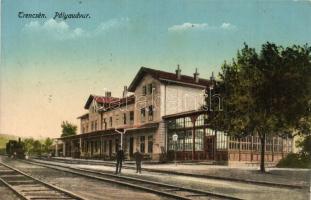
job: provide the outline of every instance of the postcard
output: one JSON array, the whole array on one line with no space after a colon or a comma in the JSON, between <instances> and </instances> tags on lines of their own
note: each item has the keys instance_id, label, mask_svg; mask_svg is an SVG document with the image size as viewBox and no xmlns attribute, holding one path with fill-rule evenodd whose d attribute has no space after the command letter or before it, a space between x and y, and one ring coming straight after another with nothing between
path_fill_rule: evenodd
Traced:
<instances>
[{"instance_id":1,"label":"postcard","mask_svg":"<svg viewBox=\"0 0 311 200\"><path fill-rule=\"evenodd\" d=\"M170 0L166 1L124 0L1 0L1 55L0 78L0 199L10 200L21 199L136 199L257 199L288 199L303 200L310 199L311 157L311 0L305 0L233 0Z\"/></svg>"}]
</instances>

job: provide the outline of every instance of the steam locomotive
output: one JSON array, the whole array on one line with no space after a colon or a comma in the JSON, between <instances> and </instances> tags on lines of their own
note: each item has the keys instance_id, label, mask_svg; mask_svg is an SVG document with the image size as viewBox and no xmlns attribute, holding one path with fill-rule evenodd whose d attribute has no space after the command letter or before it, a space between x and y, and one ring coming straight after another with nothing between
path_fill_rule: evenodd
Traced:
<instances>
[{"instance_id":1,"label":"steam locomotive","mask_svg":"<svg viewBox=\"0 0 311 200\"><path fill-rule=\"evenodd\" d=\"M6 152L9 157L16 158L24 159L25 157L24 145L20 138L17 140L19 141L15 140L9 140L8 144L7 142L6 145Z\"/></svg>"}]
</instances>

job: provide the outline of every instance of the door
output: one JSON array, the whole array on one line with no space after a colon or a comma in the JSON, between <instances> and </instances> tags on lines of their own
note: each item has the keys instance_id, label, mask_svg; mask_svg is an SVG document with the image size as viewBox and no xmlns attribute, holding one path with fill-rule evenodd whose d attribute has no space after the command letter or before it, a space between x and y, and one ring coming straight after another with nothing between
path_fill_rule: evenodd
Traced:
<instances>
[{"instance_id":1,"label":"door","mask_svg":"<svg viewBox=\"0 0 311 200\"><path fill-rule=\"evenodd\" d=\"M91 158L93 155L93 141L90 142L91 152Z\"/></svg>"},{"instance_id":2,"label":"door","mask_svg":"<svg viewBox=\"0 0 311 200\"><path fill-rule=\"evenodd\" d=\"M112 153L112 140L109 140L109 156L111 159Z\"/></svg>"},{"instance_id":3,"label":"door","mask_svg":"<svg viewBox=\"0 0 311 200\"><path fill-rule=\"evenodd\" d=\"M205 141L204 150L205 148L206 159L209 160L214 160L215 144L215 136L206 136Z\"/></svg>"},{"instance_id":4,"label":"door","mask_svg":"<svg viewBox=\"0 0 311 200\"><path fill-rule=\"evenodd\" d=\"M130 158L134 157L133 156L133 154L134 148L133 150L134 146L133 148L134 143L133 145L134 141L134 138L132 137L130 137L130 143L129 150Z\"/></svg>"}]
</instances>

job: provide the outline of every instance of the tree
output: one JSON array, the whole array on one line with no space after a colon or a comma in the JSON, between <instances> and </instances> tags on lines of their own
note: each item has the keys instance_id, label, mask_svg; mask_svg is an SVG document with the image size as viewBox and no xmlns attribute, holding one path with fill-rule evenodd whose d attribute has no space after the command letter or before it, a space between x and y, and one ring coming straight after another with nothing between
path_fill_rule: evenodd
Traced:
<instances>
[{"instance_id":1,"label":"tree","mask_svg":"<svg viewBox=\"0 0 311 200\"><path fill-rule=\"evenodd\" d=\"M311 96L311 57L310 53L311 49L308 45L302 46L294 45L291 47L284 48L268 42L269 43L263 44L259 55L254 48L249 48L245 43L243 49L237 53L237 57L230 63L224 63L220 75L221 80L219 87L223 97L224 105L224 112L218 112L212 121L213 126L226 132L230 135L241 137L252 134L258 134L261 142L261 152L260 171L265 172L264 160L265 150L265 141L267 136L271 137L275 135L287 136L292 136L295 134L308 134L311 129L310 104Z\"/></svg>"},{"instance_id":2,"label":"tree","mask_svg":"<svg viewBox=\"0 0 311 200\"><path fill-rule=\"evenodd\" d=\"M46 154L47 153L49 152L51 147L53 143L53 140L50 138L46 138L43 143L43 150Z\"/></svg>"},{"instance_id":3,"label":"tree","mask_svg":"<svg viewBox=\"0 0 311 200\"><path fill-rule=\"evenodd\" d=\"M23 146L25 153L26 153L30 155L33 154L33 147L34 139L32 138L25 138L23 141L24 148Z\"/></svg>"},{"instance_id":4,"label":"tree","mask_svg":"<svg viewBox=\"0 0 311 200\"><path fill-rule=\"evenodd\" d=\"M32 153L38 156L40 156L42 153L42 149L43 151L42 146L42 145L40 141L38 140L34 140L32 146L33 144L32 149Z\"/></svg>"},{"instance_id":5,"label":"tree","mask_svg":"<svg viewBox=\"0 0 311 200\"><path fill-rule=\"evenodd\" d=\"M63 121L61 125L62 131L61 137L63 137L75 135L78 133L76 133L77 131L77 126L70 123L66 121Z\"/></svg>"},{"instance_id":6,"label":"tree","mask_svg":"<svg viewBox=\"0 0 311 200\"><path fill-rule=\"evenodd\" d=\"M298 145L297 146L301 149L299 153L300 153L301 157L305 157L310 159L309 160L311 159L311 136L310 134L308 135L307 136L302 138L302 140L298 141Z\"/></svg>"}]
</instances>

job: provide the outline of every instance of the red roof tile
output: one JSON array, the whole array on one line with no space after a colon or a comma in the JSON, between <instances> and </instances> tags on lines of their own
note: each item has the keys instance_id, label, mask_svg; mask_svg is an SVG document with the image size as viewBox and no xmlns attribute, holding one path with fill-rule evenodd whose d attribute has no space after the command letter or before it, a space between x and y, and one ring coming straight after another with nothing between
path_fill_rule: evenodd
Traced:
<instances>
[{"instance_id":1,"label":"red roof tile","mask_svg":"<svg viewBox=\"0 0 311 200\"><path fill-rule=\"evenodd\" d=\"M108 104L114 101L116 101L120 99L116 97L109 97L94 95L90 95L84 107L86 109L88 109L90 107L91 103L93 100L94 98L96 102L99 103L104 104Z\"/></svg>"}]
</instances>

